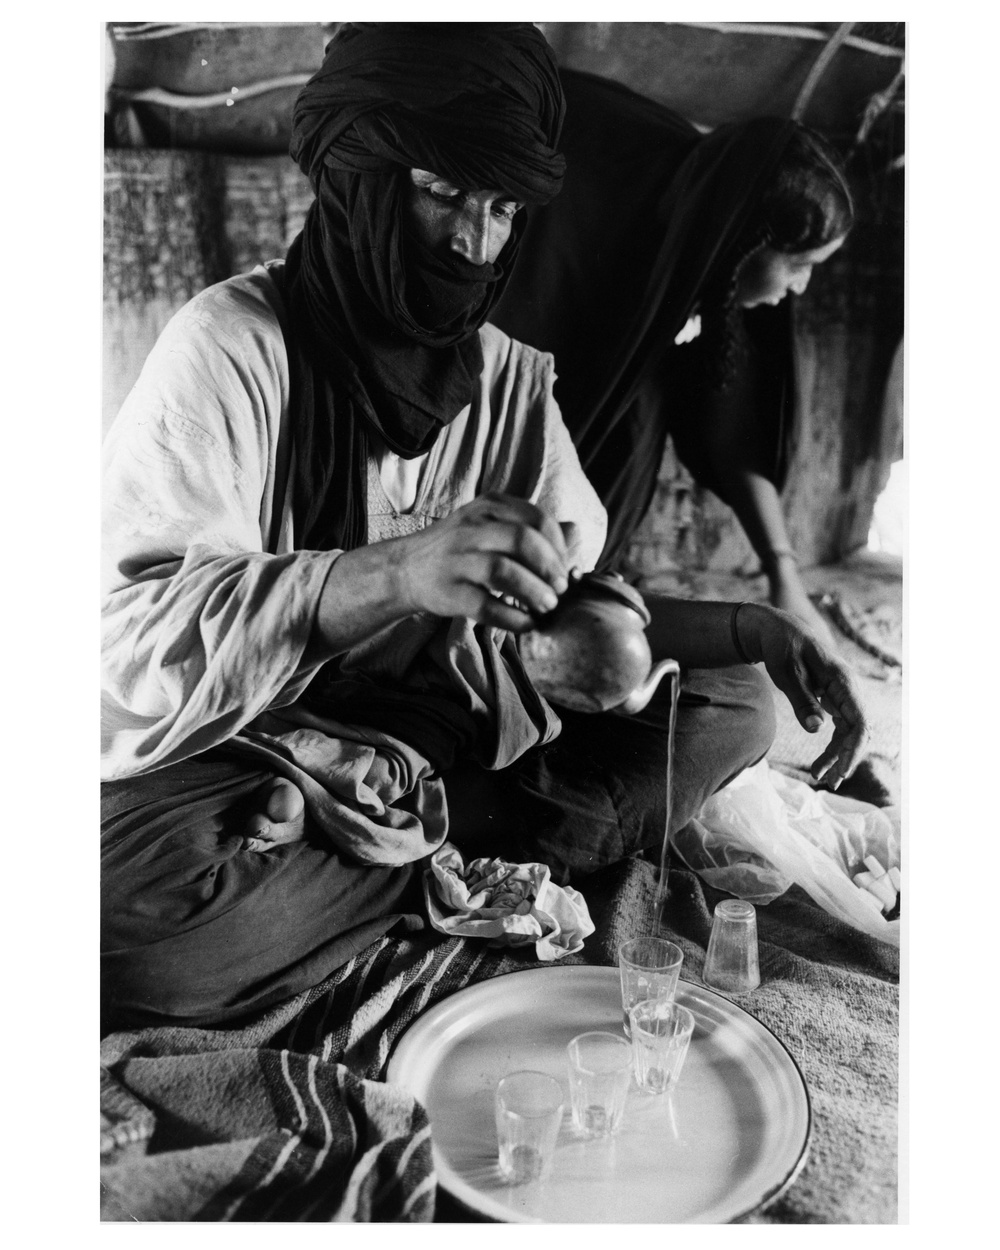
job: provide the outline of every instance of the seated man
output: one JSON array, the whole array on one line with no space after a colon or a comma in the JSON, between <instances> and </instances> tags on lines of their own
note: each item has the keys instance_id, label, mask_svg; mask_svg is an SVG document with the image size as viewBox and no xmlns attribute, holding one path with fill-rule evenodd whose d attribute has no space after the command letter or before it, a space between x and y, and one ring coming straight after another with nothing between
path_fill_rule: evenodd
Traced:
<instances>
[{"instance_id":1,"label":"seated man","mask_svg":"<svg viewBox=\"0 0 1000 1250\"><path fill-rule=\"evenodd\" d=\"M550 50L532 24L343 26L296 105L292 151L317 195L288 257L206 290L178 313L163 333L106 441L102 986L105 1028L164 1022L198 1025L234 1022L316 984L383 933L421 927L420 862L446 839L493 837L492 852L510 859L545 858L563 881L663 841L667 708L662 696L637 717L559 713L534 690L519 660L517 637L566 590L571 567L593 568L605 539L605 514L583 472L552 396L553 361L486 324L516 255L525 204L543 202L560 188L562 97ZM766 606L651 602L653 653L674 655L686 669L677 722L672 826L687 822L707 796L767 751L774 727L770 688L753 663L761 660L810 730L832 711L837 729L814 769L834 785L852 770L867 734L848 671L791 618Z\"/></svg>"}]
</instances>

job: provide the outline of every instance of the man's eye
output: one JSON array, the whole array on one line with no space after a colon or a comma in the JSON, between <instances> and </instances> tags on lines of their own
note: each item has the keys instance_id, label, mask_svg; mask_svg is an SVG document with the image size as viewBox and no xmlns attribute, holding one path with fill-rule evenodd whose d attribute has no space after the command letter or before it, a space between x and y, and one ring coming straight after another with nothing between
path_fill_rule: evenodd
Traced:
<instances>
[{"instance_id":1,"label":"man's eye","mask_svg":"<svg viewBox=\"0 0 1000 1250\"><path fill-rule=\"evenodd\" d=\"M427 190L429 195L438 202L449 204L454 204L461 198L461 192L456 189L435 187L429 187Z\"/></svg>"},{"instance_id":2,"label":"man's eye","mask_svg":"<svg viewBox=\"0 0 1000 1250\"><path fill-rule=\"evenodd\" d=\"M492 211L494 215L509 221L513 218L520 209L521 205L515 202L505 201L495 203L492 207Z\"/></svg>"}]
</instances>

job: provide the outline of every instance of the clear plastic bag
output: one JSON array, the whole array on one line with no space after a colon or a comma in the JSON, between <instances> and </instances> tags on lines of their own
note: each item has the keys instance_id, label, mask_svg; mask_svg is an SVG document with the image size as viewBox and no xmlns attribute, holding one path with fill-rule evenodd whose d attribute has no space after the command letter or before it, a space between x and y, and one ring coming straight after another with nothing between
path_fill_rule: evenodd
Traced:
<instances>
[{"instance_id":1,"label":"clear plastic bag","mask_svg":"<svg viewBox=\"0 0 1000 1250\"><path fill-rule=\"evenodd\" d=\"M882 808L830 792L820 791L780 773L763 761L742 773L705 803L698 819L690 822L671 841L680 858L710 885L762 906L772 901L797 883L826 911L858 929L891 944L899 945L899 920L888 920L872 894L853 879L866 870L866 858L873 857L884 870L900 868L900 808Z\"/></svg>"}]
</instances>

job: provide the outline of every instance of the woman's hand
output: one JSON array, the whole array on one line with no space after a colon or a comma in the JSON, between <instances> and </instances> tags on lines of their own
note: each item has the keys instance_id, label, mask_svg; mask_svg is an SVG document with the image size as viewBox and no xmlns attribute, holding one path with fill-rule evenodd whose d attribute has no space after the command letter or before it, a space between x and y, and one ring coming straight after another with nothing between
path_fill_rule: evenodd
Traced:
<instances>
[{"instance_id":1,"label":"woman's hand","mask_svg":"<svg viewBox=\"0 0 1000 1250\"><path fill-rule=\"evenodd\" d=\"M838 649L834 635L828 624L812 603L801 580L794 557L784 558L779 557L768 572L769 598L774 606L797 617L810 631L816 634L829 651L836 653Z\"/></svg>"},{"instance_id":2,"label":"woman's hand","mask_svg":"<svg viewBox=\"0 0 1000 1250\"><path fill-rule=\"evenodd\" d=\"M557 522L533 504L511 496L490 493L457 510L453 514L404 540L409 546L399 570L402 595L412 611L425 611L442 617L464 616L485 624L519 632L534 624L533 614L540 615L552 610L567 587L570 558L563 530Z\"/></svg>"},{"instance_id":3,"label":"woman's hand","mask_svg":"<svg viewBox=\"0 0 1000 1250\"><path fill-rule=\"evenodd\" d=\"M763 662L770 678L789 700L799 722L807 732L816 733L822 726L827 713L833 718L834 730L830 743L810 767L813 777L835 790L853 771L865 753L870 731L855 679L849 667L829 650L816 635L791 614L759 604L745 604L738 610L737 625L740 643L749 659Z\"/></svg>"}]
</instances>

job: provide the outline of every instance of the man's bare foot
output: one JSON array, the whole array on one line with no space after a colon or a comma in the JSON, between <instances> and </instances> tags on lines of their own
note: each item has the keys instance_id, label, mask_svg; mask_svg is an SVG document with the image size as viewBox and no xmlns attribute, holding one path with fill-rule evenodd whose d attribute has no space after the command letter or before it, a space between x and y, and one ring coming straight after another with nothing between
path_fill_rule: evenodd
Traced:
<instances>
[{"instance_id":1,"label":"man's bare foot","mask_svg":"<svg viewBox=\"0 0 1000 1250\"><path fill-rule=\"evenodd\" d=\"M265 851L275 846L304 839L305 809L303 794L293 783L279 776L260 791L262 810L255 812L247 822L244 850Z\"/></svg>"}]
</instances>

